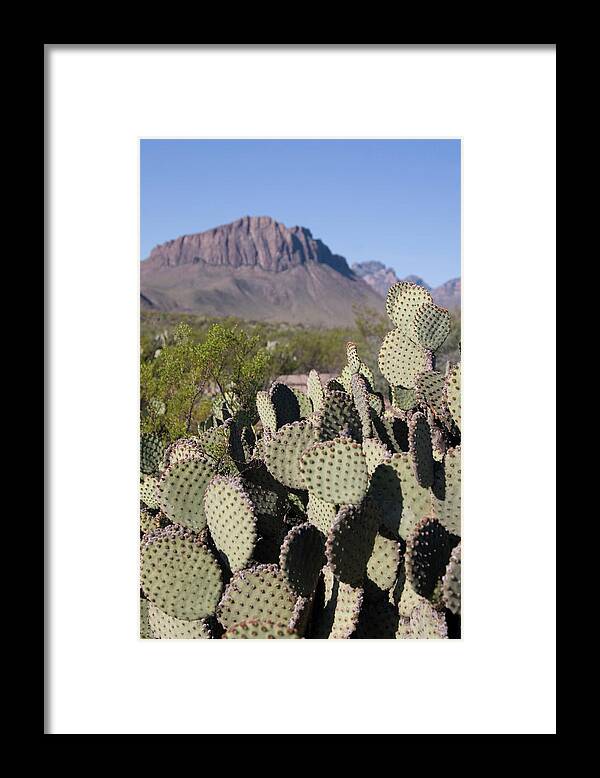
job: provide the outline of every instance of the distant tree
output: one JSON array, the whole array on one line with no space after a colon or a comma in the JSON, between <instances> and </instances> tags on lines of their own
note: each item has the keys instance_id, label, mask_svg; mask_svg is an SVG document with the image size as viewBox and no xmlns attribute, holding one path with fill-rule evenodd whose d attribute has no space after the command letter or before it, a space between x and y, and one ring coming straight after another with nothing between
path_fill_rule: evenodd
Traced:
<instances>
[{"instance_id":1,"label":"distant tree","mask_svg":"<svg viewBox=\"0 0 600 778\"><path fill-rule=\"evenodd\" d=\"M229 327L217 322L211 326L203 340L197 341L190 326L183 322L177 326L172 341L163 347L153 359L142 359L140 368L141 390L142 432L159 431L167 434L171 440L195 431L194 425L208 416L211 407L206 398L217 396L228 402L234 412L243 410L255 416L255 394L265 383L269 374L270 354L261 347L258 336L250 336L238 327Z\"/></svg>"}]
</instances>

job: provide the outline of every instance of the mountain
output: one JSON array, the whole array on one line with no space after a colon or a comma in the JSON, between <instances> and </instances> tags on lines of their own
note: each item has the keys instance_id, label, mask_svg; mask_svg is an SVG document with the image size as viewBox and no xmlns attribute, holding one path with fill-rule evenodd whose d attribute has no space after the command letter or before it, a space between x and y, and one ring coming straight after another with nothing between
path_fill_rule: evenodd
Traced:
<instances>
[{"instance_id":1,"label":"mountain","mask_svg":"<svg viewBox=\"0 0 600 778\"><path fill-rule=\"evenodd\" d=\"M461 285L460 278L452 279L434 289L418 276L412 275L399 279L394 270L377 261L367 261L353 264L351 269L380 295L385 298L390 287L399 280L408 281L422 286L430 291L434 300L438 305L451 309L459 309L461 305Z\"/></svg>"},{"instance_id":2,"label":"mountain","mask_svg":"<svg viewBox=\"0 0 600 778\"><path fill-rule=\"evenodd\" d=\"M436 303L441 306L450 309L461 308L461 278L455 278L439 286L431 292Z\"/></svg>"},{"instance_id":3,"label":"mountain","mask_svg":"<svg viewBox=\"0 0 600 778\"><path fill-rule=\"evenodd\" d=\"M143 308L201 314L218 317L233 316L249 320L310 324L320 326L351 326L354 321L353 305L384 311L384 299L349 267L344 257L334 254L320 239L315 239L307 228L297 226L289 228L267 216L246 216L232 223L199 233L183 236L155 247L141 265L141 304Z\"/></svg>"}]
</instances>

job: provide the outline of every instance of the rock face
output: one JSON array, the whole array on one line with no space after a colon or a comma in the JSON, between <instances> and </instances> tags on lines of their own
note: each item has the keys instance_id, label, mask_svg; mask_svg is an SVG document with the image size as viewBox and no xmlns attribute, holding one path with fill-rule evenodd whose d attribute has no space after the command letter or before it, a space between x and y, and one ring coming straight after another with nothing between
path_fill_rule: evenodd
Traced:
<instances>
[{"instance_id":1,"label":"rock face","mask_svg":"<svg viewBox=\"0 0 600 778\"><path fill-rule=\"evenodd\" d=\"M420 277L415 275L409 275L399 280L394 270L377 261L366 261L368 262L353 263L352 270L376 291L380 295L385 298L390 287L395 283L401 280L411 282L422 286L430 291L434 300L439 305L451 309L458 309L461 305L461 289L460 278L453 279L437 287L433 288Z\"/></svg>"},{"instance_id":2,"label":"rock face","mask_svg":"<svg viewBox=\"0 0 600 778\"><path fill-rule=\"evenodd\" d=\"M441 306L450 309L457 309L461 307L461 278L455 278L443 284L432 291L432 295L436 303Z\"/></svg>"},{"instance_id":3,"label":"rock face","mask_svg":"<svg viewBox=\"0 0 600 778\"><path fill-rule=\"evenodd\" d=\"M314 239L309 229L297 226L289 228L267 216L252 217L246 216L230 224L217 227L201 233L183 236L155 247L148 258L148 265L158 268L202 263L208 265L225 265L234 268L243 267L258 267L271 272L280 272L311 262L326 264L351 278L352 274L344 258L333 254L322 241Z\"/></svg>"},{"instance_id":4,"label":"rock face","mask_svg":"<svg viewBox=\"0 0 600 778\"><path fill-rule=\"evenodd\" d=\"M269 217L245 217L232 223L197 234L187 235L157 246L141 264L141 304L143 308L201 314L218 317L233 316L248 320L280 322L318 326L352 326L355 318L355 308L367 308L384 312L384 299L351 270L343 257L333 254L323 242L314 238L308 229L301 227L288 228Z\"/></svg>"},{"instance_id":5,"label":"rock face","mask_svg":"<svg viewBox=\"0 0 600 778\"><path fill-rule=\"evenodd\" d=\"M391 268L386 267L383 263L376 261L366 261L368 262L353 263L352 270L375 290L379 294L383 297L385 297L389 288L399 280L396 275L395 271Z\"/></svg>"}]
</instances>

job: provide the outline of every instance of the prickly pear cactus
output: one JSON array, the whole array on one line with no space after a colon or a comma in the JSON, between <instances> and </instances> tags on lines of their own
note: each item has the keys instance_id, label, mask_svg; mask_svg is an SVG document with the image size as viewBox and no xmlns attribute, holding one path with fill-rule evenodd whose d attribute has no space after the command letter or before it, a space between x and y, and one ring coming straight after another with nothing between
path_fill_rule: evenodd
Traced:
<instances>
[{"instance_id":1,"label":"prickly pear cactus","mask_svg":"<svg viewBox=\"0 0 600 778\"><path fill-rule=\"evenodd\" d=\"M373 375L354 343L339 346L347 361L339 375L327 382L311 369L305 393L277 382L257 394L254 420L236 411L234 402L215 400L209 420L198 427L198 434L168 442L154 435L145 435L140 442L141 638L158 639L442 639L460 637L461 433L460 363L436 366L436 354L449 332L449 313L434 303L427 289L402 281L389 290L386 305L391 325L379 351L378 366L389 387L380 393L381 377Z\"/></svg>"}]
</instances>

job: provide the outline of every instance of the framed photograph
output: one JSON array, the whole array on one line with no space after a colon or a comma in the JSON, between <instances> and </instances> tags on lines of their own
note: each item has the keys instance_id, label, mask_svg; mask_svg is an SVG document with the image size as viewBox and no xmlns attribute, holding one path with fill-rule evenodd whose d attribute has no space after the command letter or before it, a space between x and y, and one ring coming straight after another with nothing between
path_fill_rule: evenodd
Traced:
<instances>
[{"instance_id":1,"label":"framed photograph","mask_svg":"<svg viewBox=\"0 0 600 778\"><path fill-rule=\"evenodd\" d=\"M523 596L541 576L553 592L555 553L554 490L532 490L536 478L553 487L555 445L554 413L556 45L105 45L45 45L50 356L47 536L46 734L555 734L555 602ZM547 404L545 425L519 425L515 399L531 396ZM531 371L528 331L534 319L549 335L535 346L540 369ZM272 704L287 688L296 702L283 718ZM450 715L434 717L457 687ZM199 669L179 679L172 667ZM335 699L335 716L322 702ZM210 697L210 709L193 703Z\"/></svg>"}]
</instances>

